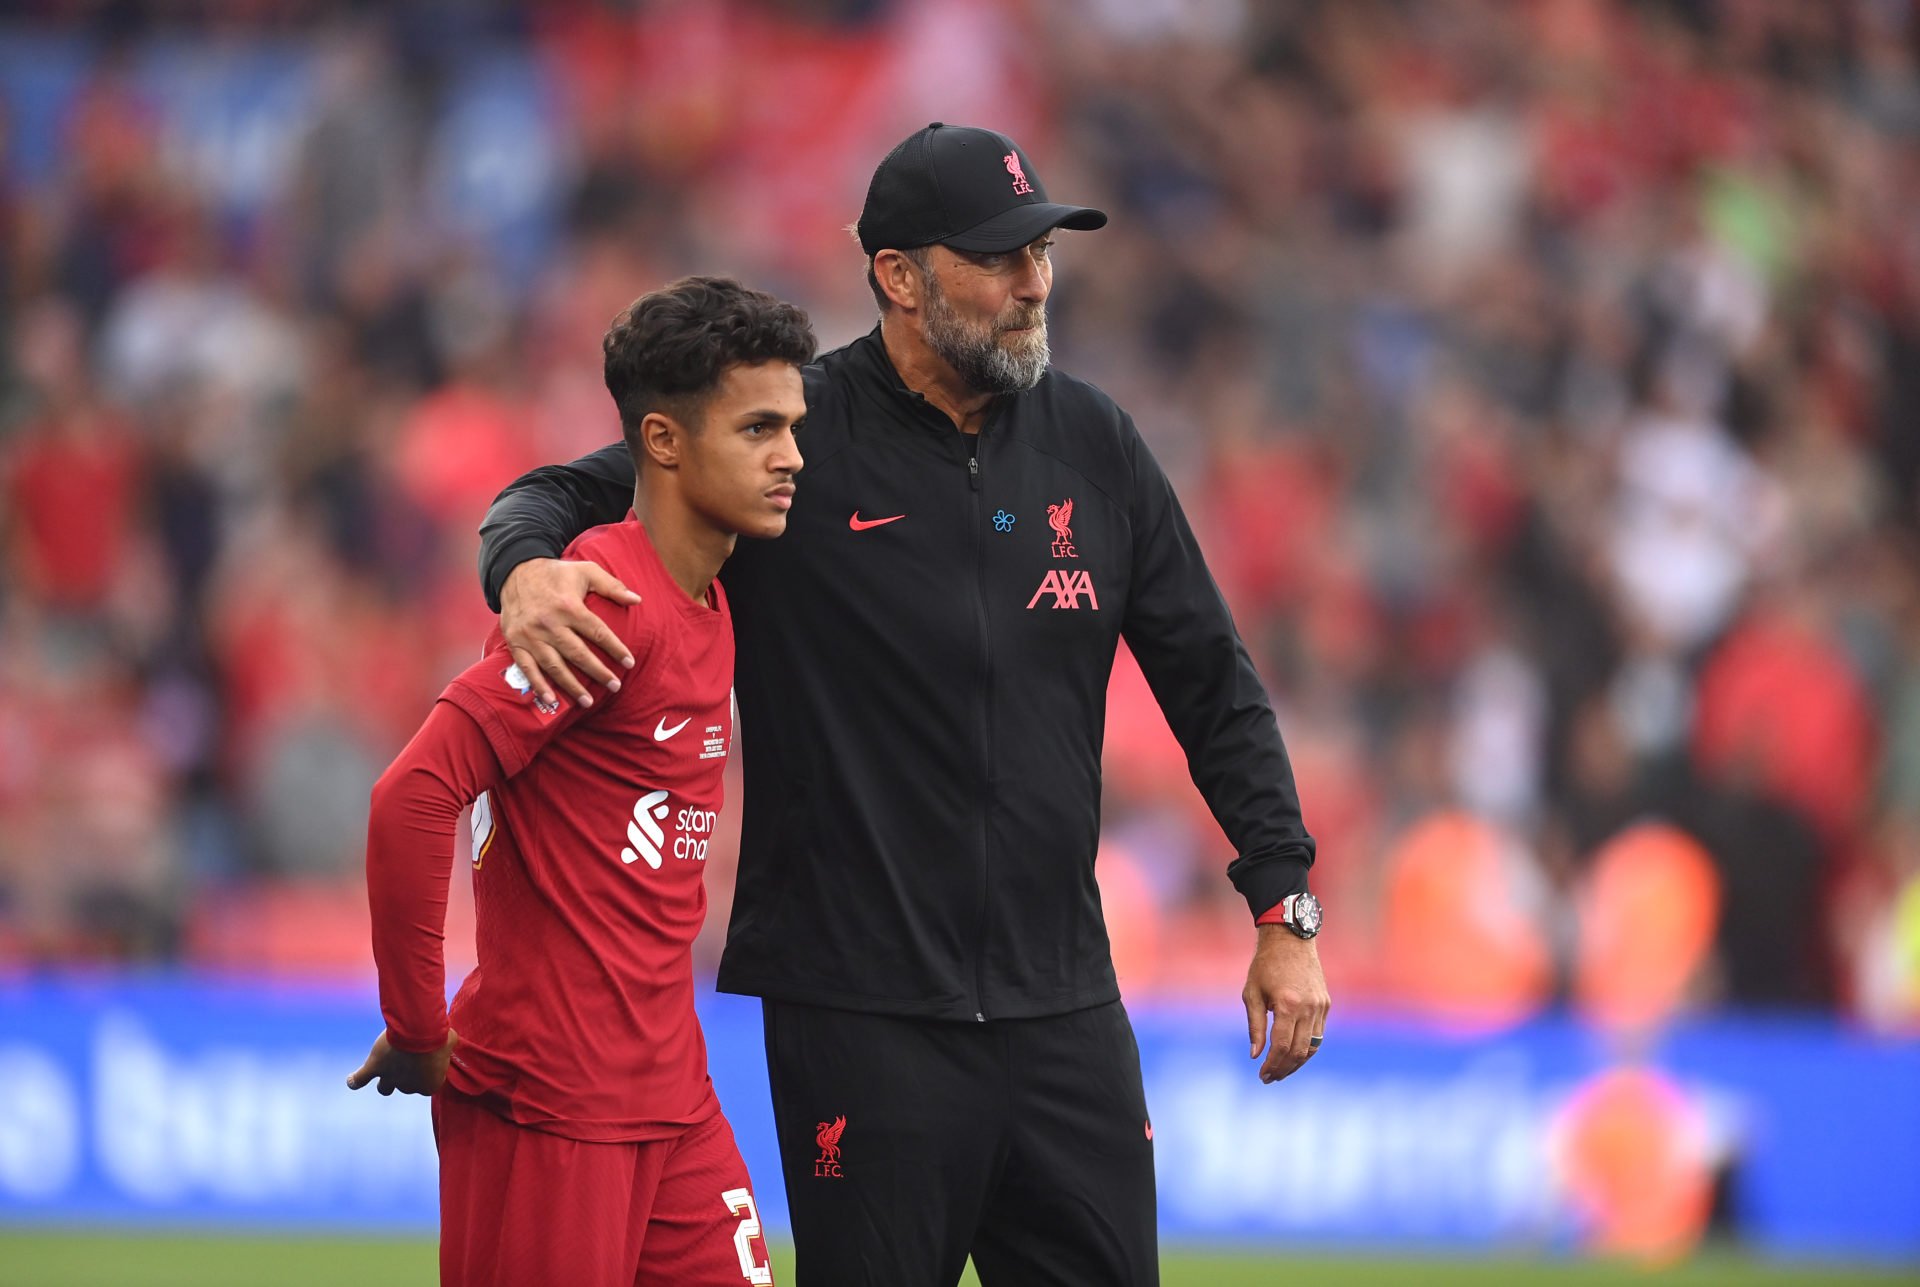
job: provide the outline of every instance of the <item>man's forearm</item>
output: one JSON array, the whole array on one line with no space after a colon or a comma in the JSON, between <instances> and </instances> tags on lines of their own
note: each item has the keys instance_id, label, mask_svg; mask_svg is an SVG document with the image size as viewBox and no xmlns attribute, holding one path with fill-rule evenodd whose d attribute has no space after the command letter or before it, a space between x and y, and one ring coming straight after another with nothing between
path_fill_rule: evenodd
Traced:
<instances>
[{"instance_id":1,"label":"man's forearm","mask_svg":"<svg viewBox=\"0 0 1920 1287\"><path fill-rule=\"evenodd\" d=\"M499 611L501 590L514 567L532 557L559 557L574 538L589 528L622 519L633 501L634 477L631 459L623 444L615 444L568 464L539 468L515 480L496 498L482 522L479 566L483 589L490 607Z\"/></svg>"}]
</instances>

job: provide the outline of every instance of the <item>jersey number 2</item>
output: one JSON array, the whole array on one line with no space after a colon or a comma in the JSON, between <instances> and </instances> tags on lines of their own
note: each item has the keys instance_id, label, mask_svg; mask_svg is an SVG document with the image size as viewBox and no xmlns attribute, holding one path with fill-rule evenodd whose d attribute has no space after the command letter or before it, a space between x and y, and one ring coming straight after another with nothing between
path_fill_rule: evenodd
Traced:
<instances>
[{"instance_id":1,"label":"jersey number 2","mask_svg":"<svg viewBox=\"0 0 1920 1287\"><path fill-rule=\"evenodd\" d=\"M736 1215L745 1212L735 1233L734 1241L744 1279L757 1287L770 1287L773 1281L770 1266L759 1264L753 1243L760 1236L761 1228L754 1199L750 1191L744 1187L726 1191L721 1195L730 1213Z\"/></svg>"}]
</instances>

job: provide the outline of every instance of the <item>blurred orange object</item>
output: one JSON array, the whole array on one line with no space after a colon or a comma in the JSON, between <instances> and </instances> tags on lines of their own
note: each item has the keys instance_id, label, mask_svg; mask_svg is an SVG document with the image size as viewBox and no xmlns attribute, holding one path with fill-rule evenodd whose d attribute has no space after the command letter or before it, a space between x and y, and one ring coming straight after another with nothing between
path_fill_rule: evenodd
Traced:
<instances>
[{"instance_id":1,"label":"blurred orange object","mask_svg":"<svg viewBox=\"0 0 1920 1287\"><path fill-rule=\"evenodd\" d=\"M1627 828L1600 848L1579 900L1579 939L1574 988L1576 1003L1591 1019L1613 1028L1645 1029L1665 1021L1677 1010L1712 950L1720 915L1722 882L1707 852L1685 832L1666 824L1646 823Z\"/></svg>"},{"instance_id":2,"label":"blurred orange object","mask_svg":"<svg viewBox=\"0 0 1920 1287\"><path fill-rule=\"evenodd\" d=\"M1589 1249L1663 1265L1683 1258L1697 1246L1707 1226L1712 1204L1712 1168L1703 1113L1681 1086L1657 1070L1632 1065L1605 1069L1576 1090L1562 1110L1554 1129L1555 1159L1563 1182L1586 1223L1585 1242Z\"/></svg>"},{"instance_id":3,"label":"blurred orange object","mask_svg":"<svg viewBox=\"0 0 1920 1287\"><path fill-rule=\"evenodd\" d=\"M1162 917L1150 880L1139 859L1122 845L1112 841L1101 842L1096 861L1096 875L1117 981L1127 995L1138 995L1153 989L1157 981Z\"/></svg>"},{"instance_id":4,"label":"blurred orange object","mask_svg":"<svg viewBox=\"0 0 1920 1287\"><path fill-rule=\"evenodd\" d=\"M1458 1024L1500 1026L1526 1019L1548 1002L1552 981L1551 959L1542 924L1544 886L1530 856L1515 838L1493 824L1464 811L1441 811L1415 824L1391 844L1384 862L1385 885L1381 935L1386 999Z\"/></svg>"}]
</instances>

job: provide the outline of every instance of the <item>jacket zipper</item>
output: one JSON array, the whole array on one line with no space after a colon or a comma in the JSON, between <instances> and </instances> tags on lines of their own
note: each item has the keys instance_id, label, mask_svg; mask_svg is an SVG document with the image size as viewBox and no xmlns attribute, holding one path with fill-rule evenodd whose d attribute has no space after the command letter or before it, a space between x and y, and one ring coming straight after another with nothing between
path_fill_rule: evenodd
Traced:
<instances>
[{"instance_id":1,"label":"jacket zipper","mask_svg":"<svg viewBox=\"0 0 1920 1287\"><path fill-rule=\"evenodd\" d=\"M977 617L980 628L982 665L980 708L982 782L980 816L981 887L975 946L974 978L976 1011L974 1017L977 1022L986 1022L984 976L991 887L990 820L992 797L992 719L991 715L992 653L985 578L983 504L979 458L981 435L976 435L970 440L968 461Z\"/></svg>"}]
</instances>

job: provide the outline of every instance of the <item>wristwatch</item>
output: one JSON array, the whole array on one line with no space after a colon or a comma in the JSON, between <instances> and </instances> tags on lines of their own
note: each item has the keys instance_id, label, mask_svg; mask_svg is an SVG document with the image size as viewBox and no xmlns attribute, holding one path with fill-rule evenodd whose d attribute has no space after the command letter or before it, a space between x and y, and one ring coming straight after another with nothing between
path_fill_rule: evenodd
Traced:
<instances>
[{"instance_id":1,"label":"wristwatch","mask_svg":"<svg viewBox=\"0 0 1920 1287\"><path fill-rule=\"evenodd\" d=\"M1311 939L1321 931L1323 916L1322 904L1312 892L1301 892L1284 898L1280 905L1281 915L1279 919L1294 935L1303 939Z\"/></svg>"}]
</instances>

